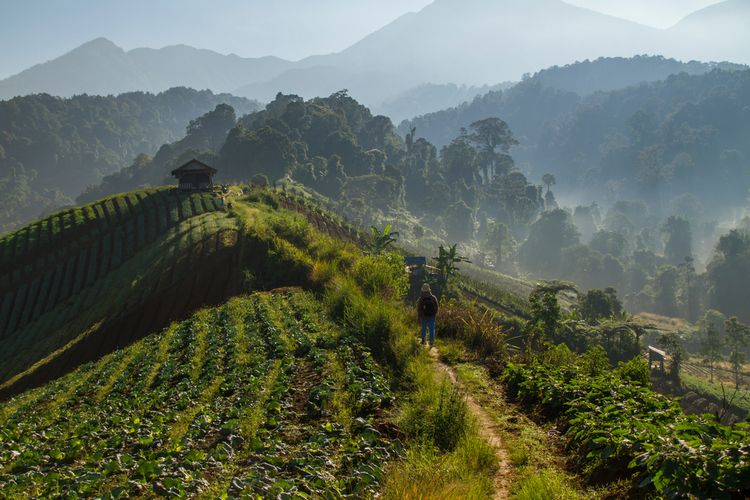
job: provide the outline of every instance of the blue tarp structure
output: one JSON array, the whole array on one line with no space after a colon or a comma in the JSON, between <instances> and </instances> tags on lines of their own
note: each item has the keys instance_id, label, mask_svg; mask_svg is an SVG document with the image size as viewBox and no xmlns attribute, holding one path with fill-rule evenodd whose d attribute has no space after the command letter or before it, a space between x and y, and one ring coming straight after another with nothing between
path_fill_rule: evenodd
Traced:
<instances>
[{"instance_id":1,"label":"blue tarp structure","mask_svg":"<svg viewBox=\"0 0 750 500\"><path fill-rule=\"evenodd\" d=\"M406 266L418 266L422 265L422 266L426 265L427 261L426 257L422 256L406 256L404 260Z\"/></svg>"}]
</instances>

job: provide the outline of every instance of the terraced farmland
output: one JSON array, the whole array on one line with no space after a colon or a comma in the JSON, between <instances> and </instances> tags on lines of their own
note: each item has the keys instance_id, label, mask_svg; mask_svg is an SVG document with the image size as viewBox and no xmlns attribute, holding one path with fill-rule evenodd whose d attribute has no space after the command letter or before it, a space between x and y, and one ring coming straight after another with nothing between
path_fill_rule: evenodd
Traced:
<instances>
[{"instance_id":1,"label":"terraced farmland","mask_svg":"<svg viewBox=\"0 0 750 500\"><path fill-rule=\"evenodd\" d=\"M211 194L180 195L175 189L159 189L124 194L50 216L0 240L0 383L0 396L43 382L50 372L63 373L83 361L96 359L99 355L125 345L204 303L218 302L237 290L237 278L232 265L236 259L237 223L225 213L216 211L218 207ZM190 294L179 293L186 289L192 290Z\"/></svg>"},{"instance_id":2,"label":"terraced farmland","mask_svg":"<svg viewBox=\"0 0 750 500\"><path fill-rule=\"evenodd\" d=\"M365 348L326 319L314 297L300 291L280 294L258 294L233 299L221 307L201 310L191 317L51 383L10 400L0 406L0 491L6 497L100 495L202 495L217 499L221 494L275 496L285 493L332 496L365 494L375 488L383 461L391 455L389 441L377 428L381 409L392 401L388 382Z\"/></svg>"}]
</instances>

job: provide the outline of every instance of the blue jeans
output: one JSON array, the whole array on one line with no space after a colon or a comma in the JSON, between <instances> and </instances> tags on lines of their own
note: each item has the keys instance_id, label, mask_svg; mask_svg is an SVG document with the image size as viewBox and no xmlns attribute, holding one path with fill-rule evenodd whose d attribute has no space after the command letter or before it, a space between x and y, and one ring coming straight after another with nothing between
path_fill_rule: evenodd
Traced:
<instances>
[{"instance_id":1,"label":"blue jeans","mask_svg":"<svg viewBox=\"0 0 750 500\"><path fill-rule=\"evenodd\" d=\"M426 330L429 326L430 337L429 341L431 345L434 343L435 335L435 317L430 318L425 318L421 320L421 338L423 343L426 335Z\"/></svg>"}]
</instances>

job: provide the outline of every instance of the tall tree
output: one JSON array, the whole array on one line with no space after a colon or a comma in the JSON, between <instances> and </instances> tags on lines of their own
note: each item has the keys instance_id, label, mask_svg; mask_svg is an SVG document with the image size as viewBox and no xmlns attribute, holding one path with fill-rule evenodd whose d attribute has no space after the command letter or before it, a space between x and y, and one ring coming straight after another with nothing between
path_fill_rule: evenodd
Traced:
<instances>
[{"instance_id":1,"label":"tall tree","mask_svg":"<svg viewBox=\"0 0 750 500\"><path fill-rule=\"evenodd\" d=\"M750 321L750 312L747 306L747 298L750 294L750 282L747 277L750 276L750 236L739 231L734 230L719 239L714 257L708 266L708 277L711 307L718 309L728 315L736 316L744 321Z\"/></svg>"},{"instance_id":2,"label":"tall tree","mask_svg":"<svg viewBox=\"0 0 750 500\"><path fill-rule=\"evenodd\" d=\"M677 268L669 265L665 265L658 268L656 276L654 280L655 298L655 306L658 313L668 316L678 316L679 310L677 303L677 292L678 288L679 272Z\"/></svg>"},{"instance_id":3,"label":"tall tree","mask_svg":"<svg viewBox=\"0 0 750 500\"><path fill-rule=\"evenodd\" d=\"M686 257L692 257L692 235L689 222L681 217L670 216L662 227L662 232L666 234L665 253L665 257L669 260L671 264L676 265L683 263Z\"/></svg>"},{"instance_id":4,"label":"tall tree","mask_svg":"<svg viewBox=\"0 0 750 500\"><path fill-rule=\"evenodd\" d=\"M548 194L550 191L551 185L555 185L556 183L556 179L553 174L547 173L543 175L542 180L543 184L546 186Z\"/></svg>"},{"instance_id":5,"label":"tall tree","mask_svg":"<svg viewBox=\"0 0 750 500\"><path fill-rule=\"evenodd\" d=\"M683 293L684 297L684 301L687 309L687 319L690 321L695 321L698 310L697 306L698 292L696 284L697 278L694 265L694 258L690 256L686 256L683 263L681 263L677 266L683 271L685 284Z\"/></svg>"},{"instance_id":6,"label":"tall tree","mask_svg":"<svg viewBox=\"0 0 750 500\"><path fill-rule=\"evenodd\" d=\"M495 255L495 265L498 269L503 265L506 256L511 254L515 245L515 241L507 225L501 222L491 222L488 226L483 243L484 248Z\"/></svg>"},{"instance_id":7,"label":"tall tree","mask_svg":"<svg viewBox=\"0 0 750 500\"><path fill-rule=\"evenodd\" d=\"M468 137L469 141L474 144L478 151L480 160L484 183L489 183L492 177L496 175L506 175L513 167L513 161L509 154L510 147L518 144L506 122L498 118L492 117L476 121L469 126L472 132Z\"/></svg>"},{"instance_id":8,"label":"tall tree","mask_svg":"<svg viewBox=\"0 0 750 500\"><path fill-rule=\"evenodd\" d=\"M715 367L717 362L721 361L721 353L722 341L721 334L714 324L710 322L708 322L702 332L701 345L701 353L704 357L709 369L710 378L710 382L713 383Z\"/></svg>"},{"instance_id":9,"label":"tall tree","mask_svg":"<svg viewBox=\"0 0 750 500\"><path fill-rule=\"evenodd\" d=\"M557 276L560 270L560 262L563 249L579 243L579 234L568 213L561 209L556 209L551 211L544 212L539 219L531 226L529 236L520 249L520 261L526 270L538 276Z\"/></svg>"},{"instance_id":10,"label":"tall tree","mask_svg":"<svg viewBox=\"0 0 750 500\"><path fill-rule=\"evenodd\" d=\"M187 134L185 139L189 148L198 149L209 149L218 151L224 143L230 130L236 125L236 117L234 108L227 104L218 104L214 110L191 121L187 128Z\"/></svg>"},{"instance_id":11,"label":"tall tree","mask_svg":"<svg viewBox=\"0 0 750 500\"><path fill-rule=\"evenodd\" d=\"M745 359L745 349L750 341L750 327L740 322L736 317L732 317L725 322L726 337L726 341L729 352L729 358L735 377L735 388L739 389L741 374Z\"/></svg>"},{"instance_id":12,"label":"tall tree","mask_svg":"<svg viewBox=\"0 0 750 500\"><path fill-rule=\"evenodd\" d=\"M670 377L674 383L679 383L682 364L687 356L687 353L685 349L679 332L672 331L662 334L658 339L658 344L666 349L670 356Z\"/></svg>"},{"instance_id":13,"label":"tall tree","mask_svg":"<svg viewBox=\"0 0 750 500\"><path fill-rule=\"evenodd\" d=\"M471 186L479 183L480 179L476 151L471 147L466 138L462 136L455 139L447 146L443 147L440 153L444 171L445 179L449 184L454 185L462 183L467 186Z\"/></svg>"}]
</instances>

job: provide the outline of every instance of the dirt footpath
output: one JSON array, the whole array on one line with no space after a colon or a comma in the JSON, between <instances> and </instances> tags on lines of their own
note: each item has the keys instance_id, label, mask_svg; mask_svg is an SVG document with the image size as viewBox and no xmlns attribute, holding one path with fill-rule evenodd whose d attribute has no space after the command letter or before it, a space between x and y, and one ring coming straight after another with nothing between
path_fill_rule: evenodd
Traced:
<instances>
[{"instance_id":1,"label":"dirt footpath","mask_svg":"<svg viewBox=\"0 0 750 500\"><path fill-rule=\"evenodd\" d=\"M454 386L458 387L464 393L467 406L470 412L476 420L479 427L479 435L494 449L498 462L498 468L493 479L495 489L494 500L504 500L510 498L510 475L511 467L507 455L507 451L504 447L497 429L497 425L492 418L477 402L458 379L456 372L452 367L440 361L438 350L434 347L429 350L429 354L439 371L446 374Z\"/></svg>"}]
</instances>

